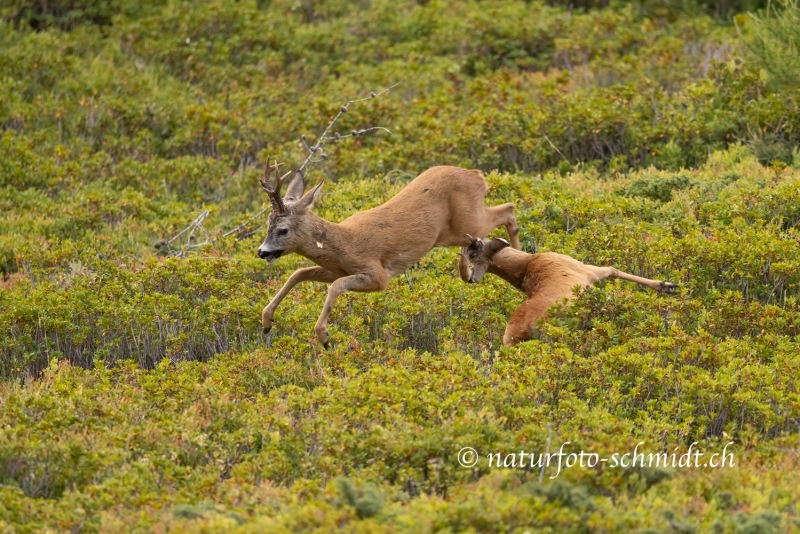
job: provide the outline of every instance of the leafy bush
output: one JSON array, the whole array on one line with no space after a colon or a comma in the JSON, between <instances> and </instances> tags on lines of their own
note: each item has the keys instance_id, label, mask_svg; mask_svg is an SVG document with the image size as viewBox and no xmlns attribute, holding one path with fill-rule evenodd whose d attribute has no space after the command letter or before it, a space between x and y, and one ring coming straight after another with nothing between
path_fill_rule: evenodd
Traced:
<instances>
[{"instance_id":1,"label":"leafy bush","mask_svg":"<svg viewBox=\"0 0 800 534\"><path fill-rule=\"evenodd\" d=\"M153 8L155 4L151 2L133 2L128 0L5 0L0 5L0 12L5 15L6 20L12 21L16 30L26 25L35 30L43 30L53 27L68 31L79 25L94 25L103 26L111 24L114 17L121 15L133 17Z\"/></svg>"},{"instance_id":2,"label":"leafy bush","mask_svg":"<svg viewBox=\"0 0 800 534\"><path fill-rule=\"evenodd\" d=\"M761 14L751 16L746 25L748 30L746 42L753 61L768 74L768 81L773 87L795 94L800 83L800 49L798 44L800 40L800 4L795 0L780 0L770 5L770 9Z\"/></svg>"},{"instance_id":3,"label":"leafy bush","mask_svg":"<svg viewBox=\"0 0 800 534\"><path fill-rule=\"evenodd\" d=\"M661 176L637 179L629 186L622 191L624 195L635 197L642 197L664 202L669 202L672 198L673 190L682 190L693 185L688 177L684 175L678 175L665 178Z\"/></svg>"}]
</instances>

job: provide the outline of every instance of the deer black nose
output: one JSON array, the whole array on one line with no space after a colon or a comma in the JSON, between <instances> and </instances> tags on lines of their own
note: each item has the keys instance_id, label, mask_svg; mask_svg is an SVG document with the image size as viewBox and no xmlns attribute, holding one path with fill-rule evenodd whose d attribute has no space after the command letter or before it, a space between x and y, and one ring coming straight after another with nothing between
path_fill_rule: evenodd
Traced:
<instances>
[{"instance_id":1,"label":"deer black nose","mask_svg":"<svg viewBox=\"0 0 800 534\"><path fill-rule=\"evenodd\" d=\"M258 250L258 254L259 258L264 259L271 263L278 259L282 255L284 251L282 249L276 250L268 251L260 247Z\"/></svg>"}]
</instances>

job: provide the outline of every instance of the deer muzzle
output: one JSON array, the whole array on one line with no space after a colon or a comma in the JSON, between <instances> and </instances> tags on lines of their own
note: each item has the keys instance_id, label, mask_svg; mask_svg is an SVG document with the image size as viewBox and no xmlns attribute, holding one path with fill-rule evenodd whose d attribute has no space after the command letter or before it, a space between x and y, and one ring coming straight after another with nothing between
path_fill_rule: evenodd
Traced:
<instances>
[{"instance_id":1,"label":"deer muzzle","mask_svg":"<svg viewBox=\"0 0 800 534\"><path fill-rule=\"evenodd\" d=\"M257 253L259 258L263 259L271 263L278 259L284 251L282 250L275 250L269 251L261 247L260 246Z\"/></svg>"}]
</instances>

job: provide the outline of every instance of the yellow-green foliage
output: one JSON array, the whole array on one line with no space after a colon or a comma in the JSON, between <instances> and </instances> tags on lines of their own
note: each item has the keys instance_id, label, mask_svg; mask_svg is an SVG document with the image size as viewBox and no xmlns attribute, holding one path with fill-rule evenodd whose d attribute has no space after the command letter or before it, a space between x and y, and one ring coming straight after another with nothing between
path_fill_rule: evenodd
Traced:
<instances>
[{"instance_id":1,"label":"yellow-green foliage","mask_svg":"<svg viewBox=\"0 0 800 534\"><path fill-rule=\"evenodd\" d=\"M779 88L741 58L736 28L709 15L748 7L748 2L578 2L589 11L567 9L564 2L233 1L145 3L29 0L0 5L0 502L0 532L682 532L763 533L798 531L800 390L800 168L798 88ZM254 165L269 153L295 166L304 157L297 138L321 131L344 101L400 81L398 89L350 108L336 129L381 125L393 130L331 145L328 162L313 167L308 181L329 178L316 212L333 222L386 201L428 165L447 163L482 168L490 186L488 204L515 201L524 249L567 253L583 261L681 284L679 295L662 296L619 280L600 284L552 311L539 339L510 349L500 345L507 317L525 297L495 276L469 286L457 279L456 250L435 250L382 293L344 295L331 315L332 350L321 351L311 330L324 302L325 286L297 286L278 310L270 340L260 332L260 310L294 269L309 263L294 255L267 266L255 256L265 221L256 218L235 235L222 236L267 205ZM572 468L551 479L555 469L461 468L455 455L467 445L482 453L554 450L569 440L573 449L609 455L646 443L646 452L685 450L693 443L715 452L733 441L734 468ZM152 245L178 233L203 211L213 244L174 258Z\"/></svg>"}]
</instances>

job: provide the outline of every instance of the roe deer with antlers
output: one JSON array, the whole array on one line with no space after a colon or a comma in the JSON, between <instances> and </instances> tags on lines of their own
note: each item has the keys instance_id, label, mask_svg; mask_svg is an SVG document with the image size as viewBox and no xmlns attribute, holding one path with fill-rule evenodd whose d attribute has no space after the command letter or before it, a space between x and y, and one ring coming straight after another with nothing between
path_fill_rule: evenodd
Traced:
<instances>
[{"instance_id":1,"label":"roe deer with antlers","mask_svg":"<svg viewBox=\"0 0 800 534\"><path fill-rule=\"evenodd\" d=\"M303 195L305 185L302 173L297 172L288 185L285 196L281 197L281 186L288 173L279 179L276 165L268 165L262 185L272 203L266 238L258 250L258 256L270 262L285 254L296 252L319 265L297 270L263 310L262 323L266 334L273 326L275 309L295 284L305 281L316 281L330 284L326 301L314 329L318 339L327 349L329 338L327 327L328 318L339 295L347 291L370 292L385 290L390 280L415 264L434 247L465 246L471 244L467 234L484 236L501 225L506 226L513 248L519 248L518 230L513 203L490 207L483 206L488 187L481 171L448 166L433 167L422 173L391 199L378 207L357 213L337 224L323 219L310 211L320 194L324 180ZM468 267L459 256L459 268L462 275ZM275 185L269 183L271 173L275 173Z\"/></svg>"},{"instance_id":2,"label":"roe deer with antlers","mask_svg":"<svg viewBox=\"0 0 800 534\"><path fill-rule=\"evenodd\" d=\"M462 280L477 284L486 272L499 276L527 295L528 299L517 308L510 318L502 340L505 345L512 345L530 339L536 335L536 322L547 317L547 310L558 301L564 300L571 301L574 296L572 289L576 286L587 287L595 282L608 278L618 278L638 283L660 292L674 293L678 286L673 283L643 278L620 271L612 267L599 267L585 264L571 257L551 252L531 254L509 248L509 243L501 239L486 240L467 236L471 241L470 245L462 249L461 254L472 264L472 270L467 277L462 273Z\"/></svg>"}]
</instances>

